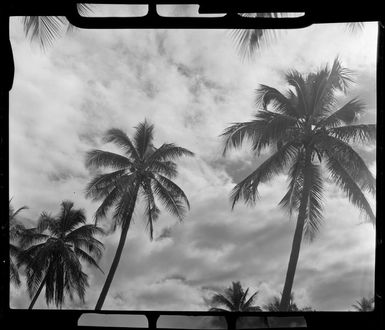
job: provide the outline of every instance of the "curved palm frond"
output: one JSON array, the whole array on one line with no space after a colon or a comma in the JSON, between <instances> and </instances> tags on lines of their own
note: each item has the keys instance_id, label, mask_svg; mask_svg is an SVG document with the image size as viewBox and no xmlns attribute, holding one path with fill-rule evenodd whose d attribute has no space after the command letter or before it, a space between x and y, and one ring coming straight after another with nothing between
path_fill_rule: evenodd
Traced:
<instances>
[{"instance_id":1,"label":"curved palm frond","mask_svg":"<svg viewBox=\"0 0 385 330\"><path fill-rule=\"evenodd\" d=\"M323 150L333 157L339 161L339 162L363 191L367 191L374 195L376 191L376 181L371 172L359 154L348 144L338 139L331 136L322 136L317 145Z\"/></svg>"},{"instance_id":2,"label":"curved palm frond","mask_svg":"<svg viewBox=\"0 0 385 330\"><path fill-rule=\"evenodd\" d=\"M356 99L351 100L343 106L341 108L320 121L317 125L317 127L333 128L343 124L349 125L353 123L357 120L359 115L363 113L365 106L362 101Z\"/></svg>"},{"instance_id":3,"label":"curved palm frond","mask_svg":"<svg viewBox=\"0 0 385 330\"><path fill-rule=\"evenodd\" d=\"M364 212L364 213L372 223L375 223L375 216L366 198L358 186L353 179L340 163L339 160L332 155L328 154L328 158L327 163L328 169L333 180L343 191L348 197L350 202Z\"/></svg>"},{"instance_id":4,"label":"curved palm frond","mask_svg":"<svg viewBox=\"0 0 385 330\"><path fill-rule=\"evenodd\" d=\"M224 157L228 150L232 148L236 148L240 147L245 140L249 140L251 142L255 145L260 134L264 127L264 123L259 120L251 120L253 121L238 123L234 123L230 126L225 129L221 136L225 138L223 154Z\"/></svg>"},{"instance_id":5,"label":"curved palm frond","mask_svg":"<svg viewBox=\"0 0 385 330\"><path fill-rule=\"evenodd\" d=\"M112 152L108 152L101 150L94 149L88 152L86 157L86 161L85 163L87 167L97 167L95 168L110 167L119 170L132 166L132 162L126 157Z\"/></svg>"},{"instance_id":6,"label":"curved palm frond","mask_svg":"<svg viewBox=\"0 0 385 330\"><path fill-rule=\"evenodd\" d=\"M276 89L272 87L265 85L261 84L259 88L255 91L256 93L255 105L259 108L260 107L263 109L267 110L267 106L272 103L274 110L280 113L291 117L298 118L300 114L298 113L296 108L293 106L293 102L288 98Z\"/></svg>"},{"instance_id":7,"label":"curved palm frond","mask_svg":"<svg viewBox=\"0 0 385 330\"><path fill-rule=\"evenodd\" d=\"M184 216L186 212L186 206L185 208L186 203L185 198L177 193L180 193L173 190L169 190L166 186L165 187L159 179L153 176L151 182L152 188L156 197L160 200L168 212L177 217L179 221L183 221ZM163 176L163 178L163 184L165 181Z\"/></svg>"},{"instance_id":8,"label":"curved palm frond","mask_svg":"<svg viewBox=\"0 0 385 330\"><path fill-rule=\"evenodd\" d=\"M295 157L297 153L297 149L294 143L291 142L286 144L279 149L256 169L256 170L234 187L231 196L233 209L239 199L243 199L247 203L254 204L258 196L258 185L268 181L275 175L281 172Z\"/></svg>"},{"instance_id":9,"label":"curved palm frond","mask_svg":"<svg viewBox=\"0 0 385 330\"><path fill-rule=\"evenodd\" d=\"M163 161L170 160L181 157L186 156L194 156L194 153L185 148L181 147L178 146L173 143L167 143L156 149L155 150L148 158L148 163L151 164L156 161Z\"/></svg>"},{"instance_id":10,"label":"curved palm frond","mask_svg":"<svg viewBox=\"0 0 385 330\"><path fill-rule=\"evenodd\" d=\"M117 184L120 178L124 177L126 170L122 168L121 170L115 171L110 173L95 175L87 185L85 190L85 194L87 198L91 198L94 200L99 200L106 197L110 192L116 188L119 189L120 185Z\"/></svg>"},{"instance_id":11,"label":"curved palm frond","mask_svg":"<svg viewBox=\"0 0 385 330\"><path fill-rule=\"evenodd\" d=\"M327 132L329 135L334 137L346 143L365 143L372 142L376 140L376 132L377 128L376 124L363 124L359 125L354 125L335 127L328 129Z\"/></svg>"},{"instance_id":12,"label":"curved palm frond","mask_svg":"<svg viewBox=\"0 0 385 330\"><path fill-rule=\"evenodd\" d=\"M115 128L111 129L109 129L104 136L103 140L107 143L113 143L122 148L126 153L126 154L134 160L138 160L139 159L139 155L137 150L129 137L122 130Z\"/></svg>"}]
</instances>

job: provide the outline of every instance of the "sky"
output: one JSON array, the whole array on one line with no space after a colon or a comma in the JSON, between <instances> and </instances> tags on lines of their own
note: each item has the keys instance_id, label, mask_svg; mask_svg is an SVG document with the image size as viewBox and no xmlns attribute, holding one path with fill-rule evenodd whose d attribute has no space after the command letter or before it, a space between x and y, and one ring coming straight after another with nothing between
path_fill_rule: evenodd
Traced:
<instances>
[{"instance_id":1,"label":"sky","mask_svg":"<svg viewBox=\"0 0 385 330\"><path fill-rule=\"evenodd\" d=\"M86 152L94 148L117 152L116 147L102 142L103 134L110 128L119 128L132 135L137 124L145 119L155 125L155 145L173 142L194 152L194 158L183 158L178 161L179 174L175 181L184 190L192 206L182 223L163 210L155 229L155 239L151 242L145 227L143 211L139 205L134 215L134 224L129 231L121 260L104 305L104 309L133 310L208 310L207 301L214 292L230 286L232 281L239 281L253 292L259 290L256 302L260 307L282 291L296 221L278 206L288 184L285 173L260 186L260 200L252 207L240 203L231 211L230 193L233 186L258 166L265 155L258 158L251 152L249 144L223 157L223 141L219 136L230 123L250 120L257 110L254 104L255 89L262 83L285 91L284 73L291 68L306 74L328 64L338 56L343 64L355 73L356 84L341 98L341 102L357 97L365 101L367 112L359 121L367 123L376 123L376 55L377 27L375 23L367 23L362 31L350 33L344 24L328 24L281 32L278 38L248 61L242 61L229 30L75 30L60 38L44 52L24 36L20 19L14 17L11 22L11 39L16 67L14 85L10 95L10 194L14 208L26 205L30 208L20 215L27 226L34 226L41 212L58 213L61 201L72 200L76 207L86 210L88 222L92 223L98 204L84 197L85 188L92 175L84 164ZM323 311L351 310L356 300L374 293L375 228L365 220L339 189L326 179L324 221L315 242L302 244L293 290L297 304ZM85 303L66 301L64 308L93 309L105 279L101 272L84 265L89 281ZM105 250L99 265L107 274L120 236L117 231L103 238ZM10 307L15 308L28 308L29 300L24 283L20 288L10 287ZM375 144L356 148L375 174ZM55 308L47 306L42 295L36 302L36 308ZM371 204L375 210L375 199L368 195ZM108 229L109 223L107 218L101 225Z\"/></svg>"}]
</instances>

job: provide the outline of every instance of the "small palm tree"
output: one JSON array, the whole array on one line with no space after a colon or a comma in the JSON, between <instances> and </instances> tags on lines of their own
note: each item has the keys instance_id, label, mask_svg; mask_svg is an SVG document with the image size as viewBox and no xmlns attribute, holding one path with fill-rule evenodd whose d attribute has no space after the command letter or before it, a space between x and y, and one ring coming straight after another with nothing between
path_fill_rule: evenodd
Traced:
<instances>
[{"instance_id":1,"label":"small palm tree","mask_svg":"<svg viewBox=\"0 0 385 330\"><path fill-rule=\"evenodd\" d=\"M355 302L357 303L352 305L352 307L357 311L364 312L373 311L374 309L374 298L369 298L363 297L359 300Z\"/></svg>"},{"instance_id":2,"label":"small palm tree","mask_svg":"<svg viewBox=\"0 0 385 330\"><path fill-rule=\"evenodd\" d=\"M48 306L53 300L56 306L62 308L66 292L73 301L73 291L77 294L81 301L84 302L85 292L88 282L88 277L82 270L81 260L101 270L96 261L102 254L103 244L93 236L104 234L103 230L93 224L86 224L86 218L83 210L73 208L73 203L69 201L63 201L59 214L55 217L43 212L39 219L37 227L25 231L21 239L22 245L25 249L18 255L19 265L24 265L26 270L28 292L32 300L28 309L32 309L44 286L45 288L45 298Z\"/></svg>"},{"instance_id":3,"label":"small palm tree","mask_svg":"<svg viewBox=\"0 0 385 330\"><path fill-rule=\"evenodd\" d=\"M190 207L188 199L182 189L172 181L177 175L177 165L173 160L182 156L193 156L193 153L172 143L166 143L157 148L153 145L153 126L145 121L136 126L136 132L132 140L122 131L118 129L109 129L104 138L105 142L113 142L124 151L124 155L100 150L92 150L87 154L86 167L110 168L115 171L97 175L90 181L86 189L86 196L96 201L103 201L95 213L95 224L100 219L105 218L108 212L114 205L114 212L112 216L112 230L121 227L121 234L117 250L106 280L95 308L97 310L101 309L117 268L123 249L137 200L142 197L146 206L145 217L151 241L153 237L153 227L160 214L160 210L157 205L156 198L163 204L167 211L182 221L186 210Z\"/></svg>"},{"instance_id":4,"label":"small palm tree","mask_svg":"<svg viewBox=\"0 0 385 330\"><path fill-rule=\"evenodd\" d=\"M9 236L10 244L9 242L10 262L10 282L16 285L16 286L20 286L21 283L18 268L14 261L18 256L20 252L19 241L22 235L25 230L25 226L17 219L17 215L22 211L29 208L26 206L21 207L15 211L11 204L11 200L9 200Z\"/></svg>"},{"instance_id":5,"label":"small palm tree","mask_svg":"<svg viewBox=\"0 0 385 330\"><path fill-rule=\"evenodd\" d=\"M223 293L216 293L208 303L212 306L209 311L232 312L238 311L243 312L262 311L260 307L253 304L259 291L254 292L250 297L248 297L249 289L248 287L245 291L239 281L237 282L232 282L232 286L225 289ZM223 306L221 307L217 306Z\"/></svg>"},{"instance_id":6,"label":"small palm tree","mask_svg":"<svg viewBox=\"0 0 385 330\"><path fill-rule=\"evenodd\" d=\"M257 156L268 147L272 155L248 176L234 187L231 197L233 209L238 200L243 200L247 203L254 204L258 197L258 185L267 182L288 168L289 186L287 192L279 204L288 209L290 215L294 211L298 212L298 216L281 303L280 310L284 311L288 309L301 244L303 236L312 240L318 231L322 222L324 182L322 175L323 170L327 170L330 178L347 196L352 204L359 208L369 221L375 223L375 216L363 192L375 194L376 184L374 177L359 154L351 147L350 143L374 143L376 136L376 124L356 124L359 117L364 111L364 104L356 98L337 109L336 93L339 91L346 92L352 80L350 71L343 67L337 58L330 69L327 65L314 73L303 75L294 70L286 73L286 81L290 87L285 94L274 88L263 85L257 90L256 104L260 109L255 115L255 119L248 122L235 123L226 129L222 135L226 138L224 154L231 148L240 147L245 140L251 141L253 150Z\"/></svg>"}]
</instances>

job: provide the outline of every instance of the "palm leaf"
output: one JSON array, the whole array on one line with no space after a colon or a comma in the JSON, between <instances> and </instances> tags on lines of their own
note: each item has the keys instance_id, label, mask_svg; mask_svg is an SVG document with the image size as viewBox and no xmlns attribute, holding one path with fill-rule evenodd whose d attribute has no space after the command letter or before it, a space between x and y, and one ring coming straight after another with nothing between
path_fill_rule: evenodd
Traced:
<instances>
[{"instance_id":1,"label":"palm leaf","mask_svg":"<svg viewBox=\"0 0 385 330\"><path fill-rule=\"evenodd\" d=\"M110 143L115 143L115 144L123 149L129 157L133 158L133 160L137 160L139 159L139 155L134 145L130 139L123 131L119 129L113 128L114 129L109 129L106 133L103 139L105 142Z\"/></svg>"}]
</instances>

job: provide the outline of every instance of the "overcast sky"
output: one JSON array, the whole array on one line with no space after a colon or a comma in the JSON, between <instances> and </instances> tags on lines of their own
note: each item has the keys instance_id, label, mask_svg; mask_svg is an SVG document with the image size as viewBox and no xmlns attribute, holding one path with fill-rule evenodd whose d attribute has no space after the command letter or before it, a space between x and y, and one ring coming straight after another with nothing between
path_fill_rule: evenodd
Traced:
<instances>
[{"instance_id":1,"label":"overcast sky","mask_svg":"<svg viewBox=\"0 0 385 330\"><path fill-rule=\"evenodd\" d=\"M228 30L77 30L58 40L44 53L24 37L19 18L11 21L11 37L16 68L14 86L10 95L10 195L16 208L26 205L30 208L22 213L28 226L33 226L42 210L57 214L61 200L72 200L77 208L84 208L90 223L98 204L84 198L84 189L91 176L84 164L85 152L94 148L113 150L111 146L103 144L101 139L107 128L119 128L132 135L135 125L147 118L155 127L155 144L174 142L194 152L196 157L178 160L179 175L176 180L190 199L191 209L182 224L163 211L156 225L154 241L150 242L140 207L136 212L119 266L104 305L104 309L208 310L204 298L210 297L215 289L223 288L238 280L252 291L259 290L257 304L262 305L282 291L296 221L277 205L285 193L287 183L285 174L260 187L261 198L253 208L239 203L232 212L228 195L235 184L262 162L253 156L247 145L238 151L222 156L223 145L219 136L230 123L249 120L255 111L254 90L262 83L282 90L286 88L283 74L288 68L307 73L333 61L338 55L344 65L355 72L356 84L343 99L359 97L367 104L367 114L361 118L362 122L375 123L376 92L375 85L377 27L375 23L367 23L362 31L350 33L343 24L314 26L304 29L281 32L279 38L249 61L241 61ZM293 289L298 306L311 306L317 310L348 310L358 298L373 295L375 231L336 187L326 183L324 222L316 241L302 245ZM106 276L96 270L86 268L90 281L85 304L67 302L65 308L94 308ZM115 252L120 232L104 237L105 252L99 266L107 273ZM27 308L29 301L24 285L18 289L11 287L11 308ZM359 149L371 170L375 173L375 145ZM35 308L47 308L42 294Z\"/></svg>"}]
</instances>

